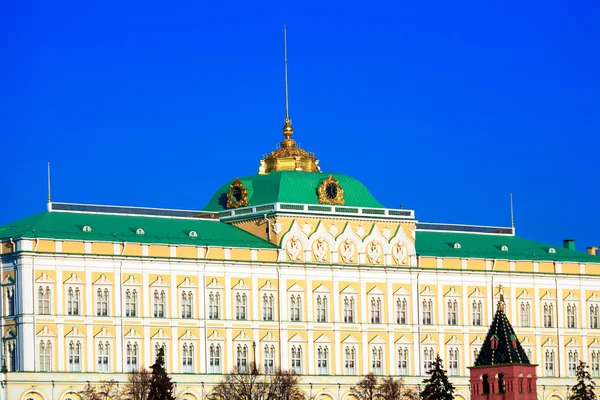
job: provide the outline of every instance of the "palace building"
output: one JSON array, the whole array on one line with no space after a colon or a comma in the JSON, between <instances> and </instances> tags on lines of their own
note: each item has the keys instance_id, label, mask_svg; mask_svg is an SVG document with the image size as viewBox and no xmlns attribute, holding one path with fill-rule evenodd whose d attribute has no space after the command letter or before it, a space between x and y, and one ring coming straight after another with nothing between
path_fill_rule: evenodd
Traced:
<instances>
[{"instance_id":1,"label":"palace building","mask_svg":"<svg viewBox=\"0 0 600 400\"><path fill-rule=\"evenodd\" d=\"M513 228L420 223L412 210L384 208L362 183L347 175L322 172L314 155L296 146L291 121L286 118L281 146L261 160L258 174L230 180L218 189L203 210L194 211L57 203L49 202L46 211L0 227L2 296L1 398L29 400L75 400L86 382L97 383L112 377L124 382L128 371L152 364L158 349L164 348L167 368L175 380L178 399L203 400L225 372L247 368L254 360L266 374L278 367L297 371L308 397L326 400L354 399L349 388L367 372L403 377L408 385L418 387L437 353L441 355L457 391L457 398L470 399L469 367L474 366L500 300L520 342L520 350L537 369L537 392L540 399L564 399L579 360L587 361L593 376L600 376L600 258L575 251L570 240L562 248L516 237Z\"/></svg>"},{"instance_id":2,"label":"palace building","mask_svg":"<svg viewBox=\"0 0 600 400\"><path fill-rule=\"evenodd\" d=\"M354 400L351 388L365 373L402 377L408 386L418 388L438 352L457 390L456 397L469 400L473 389L480 398L486 385L473 381L473 372L496 359L488 328L512 326L496 339L505 347L517 336L518 351L509 350L537 373L537 387L531 386L539 399L565 399L579 360L587 361L593 376L600 377L600 257L575 251L571 240L558 247L515 236L514 227L491 227L419 222L413 210L385 208L360 181L345 174L322 172L317 157L296 145L287 109L281 146L261 159L257 175L234 177L217 189L202 210L193 211L48 202L46 211L0 227L1 329L2 336L0 400L79 400L77 393L86 385L113 378L125 383L129 371L152 365L159 350L164 350L167 369L175 383L179 400L204 400L218 381L232 369L246 370L255 361L264 374L279 368L297 371L307 398L319 400ZM486 376L489 386L503 377Z\"/></svg>"}]
</instances>

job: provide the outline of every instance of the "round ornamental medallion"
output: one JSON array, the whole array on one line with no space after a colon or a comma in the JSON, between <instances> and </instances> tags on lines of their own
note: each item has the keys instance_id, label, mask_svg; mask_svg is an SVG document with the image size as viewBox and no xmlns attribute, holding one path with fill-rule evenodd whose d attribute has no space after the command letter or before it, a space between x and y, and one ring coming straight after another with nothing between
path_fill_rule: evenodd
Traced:
<instances>
[{"instance_id":1,"label":"round ornamental medallion","mask_svg":"<svg viewBox=\"0 0 600 400\"><path fill-rule=\"evenodd\" d=\"M248 191L243 183L237 178L230 184L230 188L227 194L227 201L226 208L228 209L249 206Z\"/></svg>"}]
</instances>

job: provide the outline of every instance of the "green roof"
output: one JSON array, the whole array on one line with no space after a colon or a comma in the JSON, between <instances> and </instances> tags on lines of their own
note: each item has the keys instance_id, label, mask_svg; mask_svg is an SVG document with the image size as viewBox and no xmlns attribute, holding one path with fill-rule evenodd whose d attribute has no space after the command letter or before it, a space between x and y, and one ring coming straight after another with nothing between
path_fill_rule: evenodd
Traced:
<instances>
[{"instance_id":1,"label":"green roof","mask_svg":"<svg viewBox=\"0 0 600 400\"><path fill-rule=\"evenodd\" d=\"M185 245L200 245L251 248L275 248L276 246L236 227L216 220L184 219L104 214L57 212L43 212L0 227L0 239L17 238L49 238L71 240L102 241ZM83 226L91 226L91 232L83 232ZM145 234L135 234L138 228L142 228ZM197 237L189 237L190 231L196 231Z\"/></svg>"},{"instance_id":2,"label":"green roof","mask_svg":"<svg viewBox=\"0 0 600 400\"><path fill-rule=\"evenodd\" d=\"M255 175L239 178L248 190L249 206L282 202L282 203L319 204L317 190L322 181L329 177L329 173L292 171L280 171L262 175ZM383 208L383 206L378 202L361 182L347 175L332 173L333 177L338 180L340 185L344 191L345 206L372 208ZM232 179L219 188L204 209L206 211L222 211L226 209L227 195L231 184L234 180Z\"/></svg>"},{"instance_id":3,"label":"green roof","mask_svg":"<svg viewBox=\"0 0 600 400\"><path fill-rule=\"evenodd\" d=\"M600 262L600 257L564 248L560 246L554 246L514 236L506 235L480 234L449 232L427 231L416 231L416 246L417 254L425 256L493 259L547 261L574 262ZM456 243L460 243L460 248L453 248ZM550 253L549 248L554 248L556 252ZM503 246L508 247L506 251L501 250Z\"/></svg>"}]
</instances>

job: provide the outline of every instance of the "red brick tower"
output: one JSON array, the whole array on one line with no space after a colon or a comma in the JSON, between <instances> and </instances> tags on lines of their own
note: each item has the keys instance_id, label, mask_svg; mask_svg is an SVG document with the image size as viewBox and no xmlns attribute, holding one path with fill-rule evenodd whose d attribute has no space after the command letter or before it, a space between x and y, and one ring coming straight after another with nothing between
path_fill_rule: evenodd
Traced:
<instances>
[{"instance_id":1,"label":"red brick tower","mask_svg":"<svg viewBox=\"0 0 600 400\"><path fill-rule=\"evenodd\" d=\"M537 365L531 364L518 339L504 311L505 304L501 293L496 313L476 361L470 369L471 399L492 400L537 400L536 373Z\"/></svg>"}]
</instances>

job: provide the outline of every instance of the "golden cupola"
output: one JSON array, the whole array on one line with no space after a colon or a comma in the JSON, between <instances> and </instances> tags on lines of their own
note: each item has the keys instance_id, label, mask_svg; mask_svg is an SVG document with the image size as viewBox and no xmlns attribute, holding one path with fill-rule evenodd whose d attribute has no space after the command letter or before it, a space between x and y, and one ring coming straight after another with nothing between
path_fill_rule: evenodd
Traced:
<instances>
[{"instance_id":1,"label":"golden cupola","mask_svg":"<svg viewBox=\"0 0 600 400\"><path fill-rule=\"evenodd\" d=\"M293 131L291 119L289 118L288 95L287 55L286 36L286 28L284 24L284 64L285 86L285 121L283 129L283 134L286 138L281 141L280 147L270 153L260 160L259 174L267 174L273 171L293 171L320 172L318 162L313 153L310 153L298 147L295 140L291 138Z\"/></svg>"},{"instance_id":2,"label":"golden cupola","mask_svg":"<svg viewBox=\"0 0 600 400\"><path fill-rule=\"evenodd\" d=\"M291 138L293 131L291 119L286 116L283 131L285 139L280 142L281 146L264 157L260 161L259 174L267 174L273 171L293 171L320 172L318 162L313 153L297 147L295 140Z\"/></svg>"}]
</instances>

